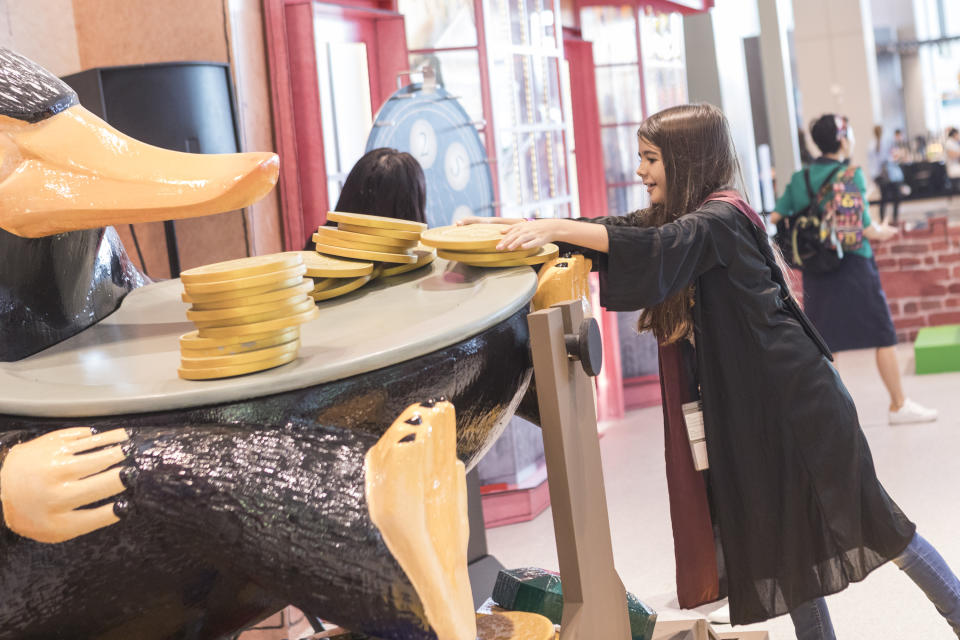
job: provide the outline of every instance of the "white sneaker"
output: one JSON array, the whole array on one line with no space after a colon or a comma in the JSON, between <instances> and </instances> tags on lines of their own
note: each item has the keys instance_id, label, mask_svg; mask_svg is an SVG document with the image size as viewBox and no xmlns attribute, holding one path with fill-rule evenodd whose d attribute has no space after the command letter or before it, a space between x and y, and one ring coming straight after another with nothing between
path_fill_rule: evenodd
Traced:
<instances>
[{"instance_id":1,"label":"white sneaker","mask_svg":"<svg viewBox=\"0 0 960 640\"><path fill-rule=\"evenodd\" d=\"M729 604L725 604L708 615L707 620L713 624L730 624L730 611Z\"/></svg>"},{"instance_id":2,"label":"white sneaker","mask_svg":"<svg viewBox=\"0 0 960 640\"><path fill-rule=\"evenodd\" d=\"M903 424L929 422L937 420L938 414L937 410L927 408L907 398L902 407L897 411L893 411L889 412L889 424L893 425L898 424Z\"/></svg>"}]
</instances>

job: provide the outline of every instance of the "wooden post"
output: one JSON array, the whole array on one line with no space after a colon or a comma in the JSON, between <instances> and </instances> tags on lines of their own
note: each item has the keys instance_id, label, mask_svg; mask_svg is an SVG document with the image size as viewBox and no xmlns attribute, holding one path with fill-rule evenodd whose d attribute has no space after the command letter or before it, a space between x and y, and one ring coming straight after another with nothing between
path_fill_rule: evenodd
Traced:
<instances>
[{"instance_id":1,"label":"wooden post","mask_svg":"<svg viewBox=\"0 0 960 640\"><path fill-rule=\"evenodd\" d=\"M592 383L580 361L570 358L568 341L573 349L584 322L582 302L575 300L527 315L531 342L560 571L563 583L564 606L561 627L561 640L627 640L631 637L625 590L615 569L603 480ZM578 357L586 360L588 347L581 337Z\"/></svg>"}]
</instances>

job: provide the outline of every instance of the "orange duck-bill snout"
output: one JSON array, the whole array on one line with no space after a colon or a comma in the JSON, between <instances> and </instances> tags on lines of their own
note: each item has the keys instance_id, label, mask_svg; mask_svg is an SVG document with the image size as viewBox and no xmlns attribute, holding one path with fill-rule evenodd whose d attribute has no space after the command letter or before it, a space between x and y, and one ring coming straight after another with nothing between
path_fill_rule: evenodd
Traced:
<instances>
[{"instance_id":1,"label":"orange duck-bill snout","mask_svg":"<svg viewBox=\"0 0 960 640\"><path fill-rule=\"evenodd\" d=\"M269 192L276 183L280 161L274 153L196 154L171 151L148 145L122 134L78 104L35 124L0 115L0 227L22 237L37 237L101 226L195 217L228 211L251 205Z\"/></svg>"}]
</instances>

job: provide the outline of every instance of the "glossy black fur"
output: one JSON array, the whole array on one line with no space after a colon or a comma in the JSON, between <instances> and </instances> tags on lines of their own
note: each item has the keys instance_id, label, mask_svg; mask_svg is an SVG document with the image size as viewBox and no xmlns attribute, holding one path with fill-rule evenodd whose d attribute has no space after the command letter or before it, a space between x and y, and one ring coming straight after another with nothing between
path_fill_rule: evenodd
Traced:
<instances>
[{"instance_id":1,"label":"glossy black fur","mask_svg":"<svg viewBox=\"0 0 960 640\"><path fill-rule=\"evenodd\" d=\"M149 282L132 264L114 228L106 227L37 238L21 238L0 229L0 362L16 361L38 352L72 336L102 319L117 309L128 292Z\"/></svg>"},{"instance_id":2,"label":"glossy black fur","mask_svg":"<svg viewBox=\"0 0 960 640\"><path fill-rule=\"evenodd\" d=\"M530 371L526 309L476 336L420 358L333 383L243 402L160 413L67 420L0 416L0 448L56 428L89 424L99 430L124 425L135 442L133 460L139 472L129 499L133 509L122 523L60 545L42 545L0 530L0 585L16 597L0 597L0 638L216 638L235 631L291 601L308 612L385 639L416 640L434 638L422 625L415 596L368 519L363 489L362 457L407 406L428 397L445 396L457 407L458 456L471 466L498 435L526 387ZM383 595L402 594L399 600Z\"/></svg>"},{"instance_id":3,"label":"glossy black fur","mask_svg":"<svg viewBox=\"0 0 960 640\"><path fill-rule=\"evenodd\" d=\"M4 47L0 47L0 115L9 117L32 123L43 120L79 103L77 95L70 87L55 76L26 58Z\"/></svg>"}]
</instances>

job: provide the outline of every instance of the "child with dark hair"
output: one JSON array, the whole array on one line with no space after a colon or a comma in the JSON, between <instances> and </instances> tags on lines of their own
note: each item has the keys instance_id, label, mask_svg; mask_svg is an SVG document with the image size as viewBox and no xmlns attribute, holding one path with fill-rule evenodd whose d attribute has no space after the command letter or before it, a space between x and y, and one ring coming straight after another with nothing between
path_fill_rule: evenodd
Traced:
<instances>
[{"instance_id":1,"label":"child with dark hair","mask_svg":"<svg viewBox=\"0 0 960 640\"><path fill-rule=\"evenodd\" d=\"M853 401L830 362L830 352L791 295L760 218L738 193L739 164L725 116L711 105L686 105L662 111L645 120L638 131L639 176L647 187L652 206L626 216L578 220L513 221L506 229L499 249L533 248L557 240L586 250L600 271L600 302L612 311L644 309L639 326L652 330L660 342L667 467L680 605L689 607L718 599L726 587L733 624L748 624L790 612L800 640L827 640L835 638L823 597L839 591L892 559L921 587L958 633L960 629L960 582L880 485ZM710 470L702 474L693 469L680 405L698 398L702 403ZM491 221L473 217L464 224Z\"/></svg>"},{"instance_id":2,"label":"child with dark hair","mask_svg":"<svg viewBox=\"0 0 960 640\"><path fill-rule=\"evenodd\" d=\"M857 349L875 349L877 367L890 398L888 419L891 424L926 422L937 420L937 411L925 407L907 398L904 393L895 348L897 337L870 243L890 239L896 234L896 229L886 224L874 224L864 197L863 226L863 242L859 248L846 250L838 269L825 273L803 272L804 309L834 353ZM795 172L770 218L775 223L783 216L791 216L803 211L811 204L807 189L807 175L815 195L828 183L841 178L854 144L853 132L846 118L827 113L811 124L811 136L823 154L806 170ZM867 192L863 172L857 167L853 180L863 195Z\"/></svg>"},{"instance_id":3,"label":"child with dark hair","mask_svg":"<svg viewBox=\"0 0 960 640\"><path fill-rule=\"evenodd\" d=\"M368 152L358 160L349 173L342 188L335 211L369 214L426 223L426 187L424 173L419 163L411 154L390 148L378 148ZM305 250L315 250L315 244L310 239Z\"/></svg>"}]
</instances>

